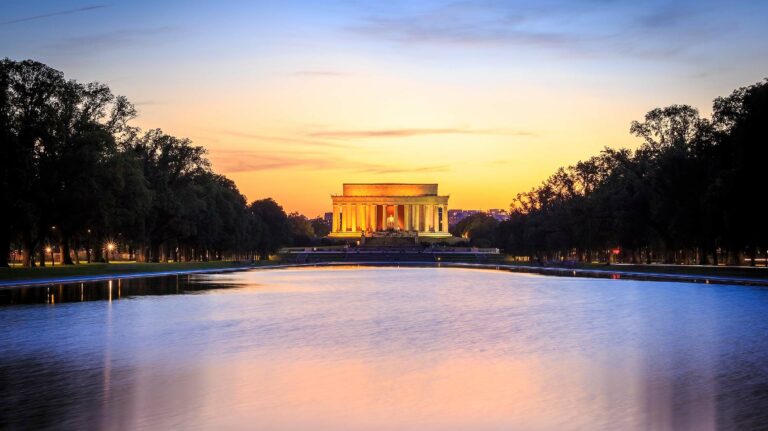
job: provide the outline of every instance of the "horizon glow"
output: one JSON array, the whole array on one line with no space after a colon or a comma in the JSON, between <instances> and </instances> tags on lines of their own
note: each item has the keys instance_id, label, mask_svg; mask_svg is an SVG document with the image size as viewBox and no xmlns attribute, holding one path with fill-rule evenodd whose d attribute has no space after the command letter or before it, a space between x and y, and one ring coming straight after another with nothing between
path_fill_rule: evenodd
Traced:
<instances>
[{"instance_id":1,"label":"horizon glow","mask_svg":"<svg viewBox=\"0 0 768 431\"><path fill-rule=\"evenodd\" d=\"M439 194L450 194L449 208L479 209L506 208L514 196L540 183L557 169L597 154L603 147L636 147L640 141L629 135L629 125L653 108L688 103L708 117L713 99L768 77L768 3L756 1L644 2L583 0L530 2L326 2L228 2L216 5L201 1L101 4L72 1L34 1L0 6L0 57L38 60L64 72L70 80L103 82L132 101L140 113L134 123L144 129L158 128L207 148L215 170L233 179L249 200L272 197L286 209L312 217L331 210L330 195L341 192L342 183L391 182L439 183Z\"/></svg>"}]
</instances>

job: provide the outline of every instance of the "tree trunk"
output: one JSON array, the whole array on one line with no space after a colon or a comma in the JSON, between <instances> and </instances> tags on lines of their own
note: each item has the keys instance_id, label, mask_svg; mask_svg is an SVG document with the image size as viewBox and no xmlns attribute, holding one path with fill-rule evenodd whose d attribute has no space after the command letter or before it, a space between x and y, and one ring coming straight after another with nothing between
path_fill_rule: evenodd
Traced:
<instances>
[{"instance_id":1,"label":"tree trunk","mask_svg":"<svg viewBox=\"0 0 768 431\"><path fill-rule=\"evenodd\" d=\"M35 267L34 254L29 251L29 250L25 248L25 249L22 250L22 266L27 267Z\"/></svg>"},{"instance_id":2,"label":"tree trunk","mask_svg":"<svg viewBox=\"0 0 768 431\"><path fill-rule=\"evenodd\" d=\"M28 267L35 267L34 254L35 245L36 241L33 240L30 230L24 230L22 233L22 241L23 245L22 258L23 266Z\"/></svg>"},{"instance_id":3,"label":"tree trunk","mask_svg":"<svg viewBox=\"0 0 768 431\"><path fill-rule=\"evenodd\" d=\"M93 248L93 261L101 263L105 262L105 258L102 246L104 242L102 235L98 234L96 238L95 246Z\"/></svg>"},{"instance_id":4,"label":"tree trunk","mask_svg":"<svg viewBox=\"0 0 768 431\"><path fill-rule=\"evenodd\" d=\"M0 267L9 267L10 241L11 234L10 233L10 227L6 224L0 228Z\"/></svg>"},{"instance_id":5,"label":"tree trunk","mask_svg":"<svg viewBox=\"0 0 768 431\"><path fill-rule=\"evenodd\" d=\"M734 266L739 265L740 265L741 261L740 256L740 252L732 250L728 250L727 255L728 253L728 265Z\"/></svg>"},{"instance_id":6,"label":"tree trunk","mask_svg":"<svg viewBox=\"0 0 768 431\"><path fill-rule=\"evenodd\" d=\"M79 240L76 240L72 243L74 243L73 250L73 257L74 263L78 265L80 264L80 260L79 255L80 244Z\"/></svg>"},{"instance_id":7,"label":"tree trunk","mask_svg":"<svg viewBox=\"0 0 768 431\"><path fill-rule=\"evenodd\" d=\"M675 262L675 251L665 250L664 255L664 259L663 263L668 264L674 264Z\"/></svg>"},{"instance_id":8,"label":"tree trunk","mask_svg":"<svg viewBox=\"0 0 768 431\"><path fill-rule=\"evenodd\" d=\"M45 247L41 245L41 247L39 247L39 266L41 267L45 267L46 265L46 247Z\"/></svg>"},{"instance_id":9,"label":"tree trunk","mask_svg":"<svg viewBox=\"0 0 768 431\"><path fill-rule=\"evenodd\" d=\"M697 248L698 258L698 264L701 265L708 265L709 263L707 248L705 247L699 247Z\"/></svg>"},{"instance_id":10,"label":"tree trunk","mask_svg":"<svg viewBox=\"0 0 768 431\"><path fill-rule=\"evenodd\" d=\"M160 262L160 245L159 243L151 242L149 252L149 261L152 262L156 263Z\"/></svg>"},{"instance_id":11,"label":"tree trunk","mask_svg":"<svg viewBox=\"0 0 768 431\"><path fill-rule=\"evenodd\" d=\"M70 246L69 235L64 234L62 235L61 250L61 263L64 265L75 265L71 257L71 250Z\"/></svg>"}]
</instances>

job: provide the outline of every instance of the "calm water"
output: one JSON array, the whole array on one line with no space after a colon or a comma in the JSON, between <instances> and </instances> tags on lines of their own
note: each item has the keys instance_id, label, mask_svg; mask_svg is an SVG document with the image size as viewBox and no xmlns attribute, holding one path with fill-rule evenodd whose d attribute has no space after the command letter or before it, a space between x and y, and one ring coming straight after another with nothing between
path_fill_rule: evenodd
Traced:
<instances>
[{"instance_id":1,"label":"calm water","mask_svg":"<svg viewBox=\"0 0 768 431\"><path fill-rule=\"evenodd\" d=\"M0 428L273 430L408 429L557 429L756 429L768 425L768 289L732 286L547 277L478 270L418 268L349 268L254 271L189 277L175 277L3 291L0 296L0 394Z\"/></svg>"}]
</instances>

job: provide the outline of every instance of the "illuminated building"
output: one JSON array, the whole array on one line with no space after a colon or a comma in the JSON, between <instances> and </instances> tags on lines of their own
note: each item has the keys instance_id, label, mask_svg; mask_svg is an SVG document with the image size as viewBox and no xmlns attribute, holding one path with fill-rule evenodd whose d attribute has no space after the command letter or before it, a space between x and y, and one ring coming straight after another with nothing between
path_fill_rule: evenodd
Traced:
<instances>
[{"instance_id":1,"label":"illuminated building","mask_svg":"<svg viewBox=\"0 0 768 431\"><path fill-rule=\"evenodd\" d=\"M381 183L379 184L343 184L343 195L332 195L333 211L332 231L329 237L342 238L356 238L362 236L376 236L380 234L426 237L450 237L448 230L448 195L438 196L438 184Z\"/></svg>"}]
</instances>

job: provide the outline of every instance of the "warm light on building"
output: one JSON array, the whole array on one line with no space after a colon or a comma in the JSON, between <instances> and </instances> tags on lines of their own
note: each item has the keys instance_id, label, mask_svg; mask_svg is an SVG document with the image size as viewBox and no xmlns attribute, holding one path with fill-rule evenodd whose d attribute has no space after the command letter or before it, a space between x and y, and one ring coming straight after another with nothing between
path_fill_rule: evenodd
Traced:
<instances>
[{"instance_id":1,"label":"warm light on building","mask_svg":"<svg viewBox=\"0 0 768 431\"><path fill-rule=\"evenodd\" d=\"M450 237L448 230L448 195L438 196L438 184L381 183L379 184L343 184L343 194L332 196L333 206L332 229L330 237L343 238L361 237L361 235L372 236L379 232L388 232L399 233L405 236L434 237Z\"/></svg>"}]
</instances>

